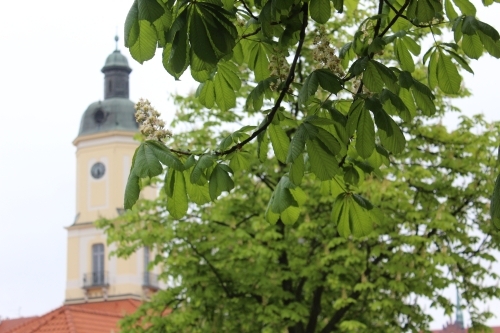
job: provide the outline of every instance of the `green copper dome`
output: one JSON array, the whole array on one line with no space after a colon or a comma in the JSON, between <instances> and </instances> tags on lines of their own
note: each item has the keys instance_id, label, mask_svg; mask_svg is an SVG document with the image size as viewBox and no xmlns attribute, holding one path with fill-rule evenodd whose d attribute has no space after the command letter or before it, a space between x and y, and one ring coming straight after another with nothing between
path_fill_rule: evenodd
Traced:
<instances>
[{"instance_id":1,"label":"green copper dome","mask_svg":"<svg viewBox=\"0 0 500 333\"><path fill-rule=\"evenodd\" d=\"M130 74L131 70L131 69L128 64L127 58L123 55L121 53L119 50L116 50L108 56L105 63L104 67L102 69L103 74L106 70L120 68L127 69Z\"/></svg>"},{"instance_id":2,"label":"green copper dome","mask_svg":"<svg viewBox=\"0 0 500 333\"><path fill-rule=\"evenodd\" d=\"M127 58L117 49L109 55L102 70L104 74L104 100L92 103L83 114L80 125L79 136L112 131L125 131L138 132L138 125L135 120L135 112L134 103L129 100L129 75L132 70L128 65ZM117 36L114 41L118 41Z\"/></svg>"},{"instance_id":3,"label":"green copper dome","mask_svg":"<svg viewBox=\"0 0 500 333\"><path fill-rule=\"evenodd\" d=\"M109 98L102 101L92 103L83 114L80 125L79 136L111 131L125 131L138 132L138 125L135 120L135 112L134 103L128 99L124 98Z\"/></svg>"}]
</instances>

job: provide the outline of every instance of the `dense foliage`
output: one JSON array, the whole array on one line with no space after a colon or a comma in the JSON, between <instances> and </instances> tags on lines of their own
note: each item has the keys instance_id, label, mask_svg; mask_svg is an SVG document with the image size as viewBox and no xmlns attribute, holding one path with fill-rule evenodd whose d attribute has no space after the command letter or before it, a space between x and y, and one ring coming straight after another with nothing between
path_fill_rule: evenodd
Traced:
<instances>
[{"instance_id":1,"label":"dense foliage","mask_svg":"<svg viewBox=\"0 0 500 333\"><path fill-rule=\"evenodd\" d=\"M188 202L203 203L198 196L189 192L189 186L203 187L209 190L209 200L214 201L224 192L234 189L233 172L246 167L256 158L263 162L272 156L267 150L270 141L276 165L280 165L284 172L270 200L267 219L274 224L279 218L288 225L297 221L300 205L294 190L301 187L304 174L311 173L320 181L330 181L337 175L345 176L346 191L338 195L333 218L345 237L353 232L357 236L369 234L376 219L370 202L350 189L360 176L359 163L377 154L398 154L404 150L406 139L398 123L399 119L408 122L418 114L430 116L436 112L435 93L457 95L462 92L462 79L457 67L472 72L466 58L478 59L484 50L496 57L500 56L500 36L494 28L476 18L476 7L468 0L380 0L378 4L353 0L301 0L239 1L228 0L188 1L135 0L126 20L125 43L134 58L141 62L152 58L158 45L163 49L163 64L169 73L178 78L189 68L193 78L200 83L197 91L198 103L214 111L215 120L220 114L242 109L245 126L230 134L216 145L204 145L193 151L176 139L166 146L153 139L143 143L136 152L126 193L125 208L131 208L139 196L141 179L161 175L166 167L165 189L171 200L168 211L178 219L188 212ZM421 53L421 45L427 36L432 36L434 42L419 61L414 61ZM493 204L493 215L500 208ZM185 177L184 170L191 170ZM257 145L249 146L255 140Z\"/></svg>"},{"instance_id":2,"label":"dense foliage","mask_svg":"<svg viewBox=\"0 0 500 333\"><path fill-rule=\"evenodd\" d=\"M500 58L499 32L476 17L476 7L468 0L381 0L375 3L352 0L271 0L235 1L231 0L179 1L135 0L126 21L125 42L136 61L147 61L161 46L165 70L178 79L187 69L200 86L193 96L176 96L177 111L170 135L149 103L140 101L138 117L145 138L134 157L125 197L127 212L116 221L101 221L111 241L118 244L117 255L126 256L145 245L159 253L153 265L160 265L169 286L123 323L125 331L208 332L417 332L427 329L431 319L420 306L425 299L450 314L453 304L441 294L453 284L461 290L474 327L479 329L490 314L475 307L475 302L500 295L497 275L488 268L500 243L492 222L500 215L500 189L493 191L499 126L486 124L481 118L463 119L454 132L440 124L440 117L452 109L448 96L467 95L459 70L472 71L467 59L477 59L485 52ZM138 201L142 185L160 184L160 196L155 202ZM488 198L497 196L490 209Z\"/></svg>"}]
</instances>

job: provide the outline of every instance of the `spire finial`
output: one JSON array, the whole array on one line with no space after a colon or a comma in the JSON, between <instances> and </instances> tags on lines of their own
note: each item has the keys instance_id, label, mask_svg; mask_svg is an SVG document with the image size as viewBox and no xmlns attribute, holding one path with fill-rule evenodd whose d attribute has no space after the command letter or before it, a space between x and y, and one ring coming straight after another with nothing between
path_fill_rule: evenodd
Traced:
<instances>
[{"instance_id":1,"label":"spire finial","mask_svg":"<svg viewBox=\"0 0 500 333\"><path fill-rule=\"evenodd\" d=\"M458 288L457 286L456 293L456 315L455 324L459 326L459 327L463 329L464 327L464 322L462 310L460 305L461 301L460 293Z\"/></svg>"},{"instance_id":2,"label":"spire finial","mask_svg":"<svg viewBox=\"0 0 500 333\"><path fill-rule=\"evenodd\" d=\"M115 41L115 45L116 43L115 47L115 51L118 51L118 43L119 39L118 34L116 34L114 39Z\"/></svg>"}]
</instances>

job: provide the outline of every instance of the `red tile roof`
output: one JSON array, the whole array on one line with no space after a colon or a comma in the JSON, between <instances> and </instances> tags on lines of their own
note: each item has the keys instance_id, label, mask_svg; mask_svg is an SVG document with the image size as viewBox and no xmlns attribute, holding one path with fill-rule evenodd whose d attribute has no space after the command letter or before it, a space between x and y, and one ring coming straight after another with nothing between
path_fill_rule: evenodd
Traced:
<instances>
[{"instance_id":1,"label":"red tile roof","mask_svg":"<svg viewBox=\"0 0 500 333\"><path fill-rule=\"evenodd\" d=\"M0 324L0 333L43 333L47 332L56 333L119 333L118 322L125 315L134 312L141 303L140 301L129 299L126 300L110 301L69 305L64 305L40 317L24 318L3 321Z\"/></svg>"},{"instance_id":2,"label":"red tile roof","mask_svg":"<svg viewBox=\"0 0 500 333\"><path fill-rule=\"evenodd\" d=\"M4 319L0 320L0 333L4 333L14 329L14 328L19 326L38 317L36 316L32 316L34 317L25 317L13 319Z\"/></svg>"}]
</instances>

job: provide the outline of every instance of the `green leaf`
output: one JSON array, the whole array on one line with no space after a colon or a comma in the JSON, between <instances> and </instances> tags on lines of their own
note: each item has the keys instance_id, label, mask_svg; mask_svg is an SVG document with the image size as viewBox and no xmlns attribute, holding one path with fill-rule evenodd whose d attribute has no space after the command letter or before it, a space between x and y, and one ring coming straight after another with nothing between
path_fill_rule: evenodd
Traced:
<instances>
[{"instance_id":1,"label":"green leaf","mask_svg":"<svg viewBox=\"0 0 500 333\"><path fill-rule=\"evenodd\" d=\"M356 76L360 75L366 68L367 65L369 61L369 57L363 57L358 59L351 65L351 66L348 71L353 75Z\"/></svg>"},{"instance_id":2,"label":"green leaf","mask_svg":"<svg viewBox=\"0 0 500 333\"><path fill-rule=\"evenodd\" d=\"M345 168L344 169L344 181L347 183L354 185L358 185L359 181L360 181L360 177L358 172L354 166L351 165Z\"/></svg>"},{"instance_id":3,"label":"green leaf","mask_svg":"<svg viewBox=\"0 0 500 333\"><path fill-rule=\"evenodd\" d=\"M406 144L406 140L400 128L388 114L384 110L380 110L374 113L375 122L378 128L378 134L380 138L382 145L394 154L402 153Z\"/></svg>"},{"instance_id":4,"label":"green leaf","mask_svg":"<svg viewBox=\"0 0 500 333\"><path fill-rule=\"evenodd\" d=\"M163 15L165 11L163 7L155 0L138 0L138 16L139 20L145 20L149 22L149 23L153 23Z\"/></svg>"},{"instance_id":5,"label":"green leaf","mask_svg":"<svg viewBox=\"0 0 500 333\"><path fill-rule=\"evenodd\" d=\"M138 0L135 0L132 5L127 15L124 27L124 43L126 47L130 47L135 44L139 36L140 32L138 13L139 13L138 6Z\"/></svg>"},{"instance_id":6,"label":"green leaf","mask_svg":"<svg viewBox=\"0 0 500 333\"><path fill-rule=\"evenodd\" d=\"M478 35L476 34L472 35L468 35L466 33L463 37L462 44L462 48L465 54L471 58L473 59L477 59L482 55L483 51L483 45Z\"/></svg>"},{"instance_id":7,"label":"green leaf","mask_svg":"<svg viewBox=\"0 0 500 333\"><path fill-rule=\"evenodd\" d=\"M401 40L402 39L397 39L395 42L395 55L402 68L404 71L413 72L415 69L415 63L408 49Z\"/></svg>"},{"instance_id":8,"label":"green leaf","mask_svg":"<svg viewBox=\"0 0 500 333\"><path fill-rule=\"evenodd\" d=\"M290 163L294 162L297 157L301 156L303 151L304 151L306 139L309 137L307 133L307 127L302 123L298 128L291 140L290 143L286 159L286 163Z\"/></svg>"},{"instance_id":9,"label":"green leaf","mask_svg":"<svg viewBox=\"0 0 500 333\"><path fill-rule=\"evenodd\" d=\"M306 103L310 96L313 96L316 92L319 86L319 80L317 75L316 72L312 72L305 80L299 93L299 103L302 104L306 104Z\"/></svg>"},{"instance_id":10,"label":"green leaf","mask_svg":"<svg viewBox=\"0 0 500 333\"><path fill-rule=\"evenodd\" d=\"M253 110L258 111L263 107L263 103L266 92L270 92L270 83L276 83L276 77L270 77L259 82L255 88L249 93L246 103L246 107L250 109L253 107Z\"/></svg>"},{"instance_id":11,"label":"green leaf","mask_svg":"<svg viewBox=\"0 0 500 333\"><path fill-rule=\"evenodd\" d=\"M206 26L207 23L197 8L199 6L191 6L190 9L189 22L189 38L191 47L195 54L202 60L208 63L214 64L218 62L219 57L212 44L210 36Z\"/></svg>"},{"instance_id":12,"label":"green leaf","mask_svg":"<svg viewBox=\"0 0 500 333\"><path fill-rule=\"evenodd\" d=\"M477 31L477 33L487 52L492 56L496 58L500 58L500 42L499 40L495 41L489 36L485 34L481 31Z\"/></svg>"},{"instance_id":13,"label":"green leaf","mask_svg":"<svg viewBox=\"0 0 500 333\"><path fill-rule=\"evenodd\" d=\"M346 238L352 234L355 237L360 237L365 236L371 233L373 229L373 217L369 210L365 199L355 194L349 193L341 193L335 200L331 216L332 220L337 226L340 236Z\"/></svg>"},{"instance_id":14,"label":"green leaf","mask_svg":"<svg viewBox=\"0 0 500 333\"><path fill-rule=\"evenodd\" d=\"M173 24L173 26L177 26L178 28L174 35L171 48L169 53L166 53L167 48L164 49L164 57L163 61L165 69L178 80L189 64L188 30L188 24L187 19L188 11L184 10L176 19Z\"/></svg>"},{"instance_id":15,"label":"green leaf","mask_svg":"<svg viewBox=\"0 0 500 333\"><path fill-rule=\"evenodd\" d=\"M250 44L250 49L248 53L248 65L250 69L254 71L255 76L255 80L258 82L263 80L269 77L270 73L269 68L269 62L266 50L263 44L259 42L255 42Z\"/></svg>"},{"instance_id":16,"label":"green leaf","mask_svg":"<svg viewBox=\"0 0 500 333\"><path fill-rule=\"evenodd\" d=\"M458 94L460 90L461 84L461 77L456 67L451 60L452 59L441 51L440 50L439 55L437 69L437 77L439 88L444 92L448 94Z\"/></svg>"},{"instance_id":17,"label":"green leaf","mask_svg":"<svg viewBox=\"0 0 500 333\"><path fill-rule=\"evenodd\" d=\"M428 83L430 88L433 89L438 86L438 76L437 78L438 64L439 54L437 51L433 52L430 58L428 68Z\"/></svg>"},{"instance_id":18,"label":"green leaf","mask_svg":"<svg viewBox=\"0 0 500 333\"><path fill-rule=\"evenodd\" d=\"M190 182L194 184L199 182L205 170L211 167L215 162L215 158L211 155L205 154L207 155L202 155L197 162L192 171L190 177Z\"/></svg>"},{"instance_id":19,"label":"green leaf","mask_svg":"<svg viewBox=\"0 0 500 333\"><path fill-rule=\"evenodd\" d=\"M312 19L321 24L325 24L329 19L331 15L331 11L330 0L311 0L310 3L310 14Z\"/></svg>"},{"instance_id":20,"label":"green leaf","mask_svg":"<svg viewBox=\"0 0 500 333\"><path fill-rule=\"evenodd\" d=\"M190 183L192 182L185 179L190 176L190 170L184 171L184 176L187 193L191 201L198 205L202 205L210 202L211 200L207 184L199 185L195 183Z\"/></svg>"},{"instance_id":21,"label":"green leaf","mask_svg":"<svg viewBox=\"0 0 500 333\"><path fill-rule=\"evenodd\" d=\"M408 36L403 36L400 40L403 44L413 55L417 56L420 54L421 50L421 46L412 38Z\"/></svg>"},{"instance_id":22,"label":"green leaf","mask_svg":"<svg viewBox=\"0 0 500 333\"><path fill-rule=\"evenodd\" d=\"M167 196L167 209L168 211L174 219L179 219L183 217L187 213L188 205L188 200L185 181L184 173L180 171L176 171L172 172L173 176L168 180L173 183L173 192L171 196ZM167 186L167 183L164 185Z\"/></svg>"},{"instance_id":23,"label":"green leaf","mask_svg":"<svg viewBox=\"0 0 500 333\"><path fill-rule=\"evenodd\" d=\"M208 80L203 83L200 84L199 87L197 91L197 95L199 98L200 103L204 106L210 109L214 107L215 103L215 86L213 81L212 80Z\"/></svg>"},{"instance_id":24,"label":"green leaf","mask_svg":"<svg viewBox=\"0 0 500 333\"><path fill-rule=\"evenodd\" d=\"M229 166L233 171L247 170L249 166L249 160L251 159L248 153L247 152L237 151L230 157L230 161Z\"/></svg>"},{"instance_id":25,"label":"green leaf","mask_svg":"<svg viewBox=\"0 0 500 333\"><path fill-rule=\"evenodd\" d=\"M183 163L174 155L170 151L164 144L158 141L153 140L149 140L143 143L151 149L160 162L167 166L179 171L183 171L184 167Z\"/></svg>"},{"instance_id":26,"label":"green leaf","mask_svg":"<svg viewBox=\"0 0 500 333\"><path fill-rule=\"evenodd\" d=\"M262 163L266 161L268 158L267 154L269 149L269 140L267 135L267 131L262 131L264 132L259 133L257 137L258 146L257 147L257 154L259 159Z\"/></svg>"},{"instance_id":27,"label":"green leaf","mask_svg":"<svg viewBox=\"0 0 500 333\"><path fill-rule=\"evenodd\" d=\"M288 206L280 215L280 217L282 221L285 225L293 225L298 219L300 215L300 208L298 207L292 206Z\"/></svg>"},{"instance_id":28,"label":"green leaf","mask_svg":"<svg viewBox=\"0 0 500 333\"><path fill-rule=\"evenodd\" d=\"M223 74L219 70L214 79L215 100L219 108L223 111L227 111L232 108L236 106L236 95L234 90L231 86L231 83L227 81Z\"/></svg>"},{"instance_id":29,"label":"green leaf","mask_svg":"<svg viewBox=\"0 0 500 333\"><path fill-rule=\"evenodd\" d=\"M289 176L292 183L298 186L300 185L305 171L305 167L303 154L300 154L292 163L290 167Z\"/></svg>"},{"instance_id":30,"label":"green leaf","mask_svg":"<svg viewBox=\"0 0 500 333\"><path fill-rule=\"evenodd\" d=\"M154 55L156 50L157 42L157 34L155 26L151 23L145 20L139 20L138 22L139 32L135 41L133 45L129 46L129 50L132 57L141 64L145 61L150 60Z\"/></svg>"},{"instance_id":31,"label":"green leaf","mask_svg":"<svg viewBox=\"0 0 500 333\"><path fill-rule=\"evenodd\" d=\"M384 80L383 80L381 75L378 71L374 64L370 61L369 61L366 67L366 69L363 73L363 79L362 79L364 84L369 90L375 92L381 92L384 86Z\"/></svg>"},{"instance_id":32,"label":"green leaf","mask_svg":"<svg viewBox=\"0 0 500 333\"><path fill-rule=\"evenodd\" d=\"M455 10L451 2L451 0L445 0L445 8L446 14L449 20L451 21L458 17L458 15Z\"/></svg>"},{"instance_id":33,"label":"green leaf","mask_svg":"<svg viewBox=\"0 0 500 333\"><path fill-rule=\"evenodd\" d=\"M125 190L124 201L124 208L127 209L131 209L138 199L140 194L140 184L139 186L140 179L135 173L131 172L129 175Z\"/></svg>"},{"instance_id":34,"label":"green leaf","mask_svg":"<svg viewBox=\"0 0 500 333\"><path fill-rule=\"evenodd\" d=\"M496 228L500 229L500 175L498 175L495 182L493 194L491 199L490 210L491 219L493 223Z\"/></svg>"},{"instance_id":35,"label":"green leaf","mask_svg":"<svg viewBox=\"0 0 500 333\"><path fill-rule=\"evenodd\" d=\"M316 140L307 140L306 142L310 165L311 172L315 174L320 180L327 180L331 179L340 172L337 159L334 156L325 146L321 144L321 142L315 139Z\"/></svg>"},{"instance_id":36,"label":"green leaf","mask_svg":"<svg viewBox=\"0 0 500 333\"><path fill-rule=\"evenodd\" d=\"M453 1L461 11L463 15L468 15L475 16L476 14L476 9L474 5L468 0L453 0Z\"/></svg>"},{"instance_id":37,"label":"green leaf","mask_svg":"<svg viewBox=\"0 0 500 333\"><path fill-rule=\"evenodd\" d=\"M356 145L356 149L358 153L361 157L366 159L372 154L375 147L375 134L373 121L369 111L365 109L363 109L360 114L358 121L357 128Z\"/></svg>"},{"instance_id":38,"label":"green leaf","mask_svg":"<svg viewBox=\"0 0 500 333\"><path fill-rule=\"evenodd\" d=\"M456 53L451 51L448 51L449 55L467 71L472 74L474 74L473 70L472 69L463 57L462 57ZM481 33L480 31L479 34Z\"/></svg>"},{"instance_id":39,"label":"green leaf","mask_svg":"<svg viewBox=\"0 0 500 333\"><path fill-rule=\"evenodd\" d=\"M341 79L336 75L329 70L327 69L319 69L313 72L317 75L317 78L320 86L325 90L331 93L336 94L340 91L342 90L343 86Z\"/></svg>"},{"instance_id":40,"label":"green leaf","mask_svg":"<svg viewBox=\"0 0 500 333\"><path fill-rule=\"evenodd\" d=\"M425 115L432 115L436 112L436 108L433 102L434 96L428 87L420 82L415 80L411 90L417 106L423 111Z\"/></svg>"},{"instance_id":41,"label":"green leaf","mask_svg":"<svg viewBox=\"0 0 500 333\"><path fill-rule=\"evenodd\" d=\"M151 143L147 141L142 143L137 149L134 156L133 164L131 169L131 173L133 173L137 176L141 178L145 178L147 177L151 178L160 174L164 171L159 160L154 151L155 147L150 144Z\"/></svg>"},{"instance_id":42,"label":"green leaf","mask_svg":"<svg viewBox=\"0 0 500 333\"><path fill-rule=\"evenodd\" d=\"M268 129L268 131L273 149L276 157L281 163L286 163L288 148L289 150L289 139L282 127L278 125L271 124Z\"/></svg>"},{"instance_id":43,"label":"green leaf","mask_svg":"<svg viewBox=\"0 0 500 333\"><path fill-rule=\"evenodd\" d=\"M212 200L215 201L220 194L224 191L230 192L234 187L234 182L229 175L231 169L225 165L221 164L217 164L213 170L210 176L209 187L209 193Z\"/></svg>"},{"instance_id":44,"label":"green leaf","mask_svg":"<svg viewBox=\"0 0 500 333\"><path fill-rule=\"evenodd\" d=\"M358 121L361 113L364 108L365 101L360 98L353 101L350 107L346 127L347 136L350 137L353 135L357 127Z\"/></svg>"},{"instance_id":45,"label":"green leaf","mask_svg":"<svg viewBox=\"0 0 500 333\"><path fill-rule=\"evenodd\" d=\"M290 190L296 186L289 180L288 176L284 175L280 180L275 189L273 195L271 199L271 203L270 207L272 212L279 214L285 211L288 207L293 206L298 207L298 203L293 196Z\"/></svg>"}]
</instances>

